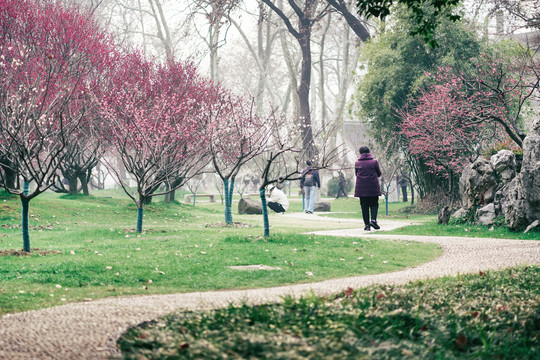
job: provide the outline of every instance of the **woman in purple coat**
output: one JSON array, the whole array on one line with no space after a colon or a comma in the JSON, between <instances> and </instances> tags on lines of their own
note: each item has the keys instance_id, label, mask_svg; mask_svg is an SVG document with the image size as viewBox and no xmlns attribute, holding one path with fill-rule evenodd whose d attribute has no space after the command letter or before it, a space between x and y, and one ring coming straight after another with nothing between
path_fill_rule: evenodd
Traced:
<instances>
[{"instance_id":1,"label":"woman in purple coat","mask_svg":"<svg viewBox=\"0 0 540 360\"><path fill-rule=\"evenodd\" d=\"M356 183L354 196L360 198L360 203L365 226L364 230L370 231L372 226L375 229L381 229L377 222L377 216L379 200L381 193L379 181L381 174L380 168L378 162L373 157L368 147L364 146L359 148L360 156L358 160L355 164ZM371 212L371 222L370 219L370 210Z\"/></svg>"}]
</instances>

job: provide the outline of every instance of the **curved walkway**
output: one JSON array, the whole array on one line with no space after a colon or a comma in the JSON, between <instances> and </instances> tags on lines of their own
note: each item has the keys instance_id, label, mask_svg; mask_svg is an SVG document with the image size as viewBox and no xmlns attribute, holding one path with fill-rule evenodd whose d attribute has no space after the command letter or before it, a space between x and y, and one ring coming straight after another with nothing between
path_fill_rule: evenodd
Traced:
<instances>
[{"instance_id":1,"label":"curved walkway","mask_svg":"<svg viewBox=\"0 0 540 360\"><path fill-rule=\"evenodd\" d=\"M439 258L416 267L397 272L337 279L315 283L257 289L125 297L115 297L89 302L73 303L46 309L6 315L0 318L0 359L105 359L119 355L115 341L128 327L162 316L179 308L193 310L223 307L231 303L245 302L252 304L279 302L284 295L300 296L312 291L319 295L329 295L350 287L355 288L384 283L403 284L410 281L463 273L469 273L526 264L540 264L540 241L529 241L498 239L484 239L445 237L432 237L368 234L360 229L313 232L316 234L403 240L435 243L443 246L444 252ZM388 228L406 225L382 220L381 226ZM323 218L332 221L346 221L348 220ZM305 216L292 214L288 216Z\"/></svg>"}]
</instances>

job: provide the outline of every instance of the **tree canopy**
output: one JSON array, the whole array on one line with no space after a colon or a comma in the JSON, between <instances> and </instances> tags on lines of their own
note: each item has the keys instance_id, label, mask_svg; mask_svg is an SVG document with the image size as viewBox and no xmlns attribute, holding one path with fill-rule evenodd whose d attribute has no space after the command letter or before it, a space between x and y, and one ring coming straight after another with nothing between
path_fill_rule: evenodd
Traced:
<instances>
[{"instance_id":1,"label":"tree canopy","mask_svg":"<svg viewBox=\"0 0 540 360\"><path fill-rule=\"evenodd\" d=\"M359 9L359 13L369 17L375 17L383 20L402 5L406 7L413 15L411 19L414 25L408 32L412 35L421 35L424 41L433 47L438 47L439 43L434 35L439 25L445 20L456 21L461 17L453 12L454 7L462 1L460 0L358 0L357 5Z\"/></svg>"},{"instance_id":2,"label":"tree canopy","mask_svg":"<svg viewBox=\"0 0 540 360\"><path fill-rule=\"evenodd\" d=\"M448 20L441 23L441 32L435 35L440 47L432 48L426 44L417 36L409 37L408 32L415 25L410 22L412 14L408 12L404 12L397 17L396 22L389 27L378 37L364 47L362 55L362 59L368 70L357 88L354 105L357 117L368 120L375 140L382 145L389 139L395 139L394 134L399 132L399 119L396 115L396 109L402 108L408 100L431 82L426 73L435 72L438 67L450 67L457 71L468 72L471 67L470 59L476 57L482 50L484 46L474 33L469 32L459 23L454 23Z\"/></svg>"}]
</instances>

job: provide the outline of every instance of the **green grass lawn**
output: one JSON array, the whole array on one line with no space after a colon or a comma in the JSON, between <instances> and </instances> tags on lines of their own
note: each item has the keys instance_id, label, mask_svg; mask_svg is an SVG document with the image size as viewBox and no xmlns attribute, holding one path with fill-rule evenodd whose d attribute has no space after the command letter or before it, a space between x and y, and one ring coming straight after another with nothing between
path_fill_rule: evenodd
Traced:
<instances>
[{"instance_id":1,"label":"green grass lawn","mask_svg":"<svg viewBox=\"0 0 540 360\"><path fill-rule=\"evenodd\" d=\"M412 223L418 223L418 225L412 225L390 231L385 231L384 234L412 235L437 236L474 237L481 238L498 238L528 240L540 240L540 229L533 230L525 234L521 231L512 231L502 225L492 227L468 224L459 224L437 225L437 215L425 215L406 212L410 206L410 202L395 202L389 203L389 214L385 215L385 202L381 198L379 206L379 219L400 220L406 220ZM359 204L359 200L355 198L348 198L344 199L340 198L332 201L332 212L338 213L322 214L322 216L334 218L349 218L362 220L362 216Z\"/></svg>"},{"instance_id":2,"label":"green grass lawn","mask_svg":"<svg viewBox=\"0 0 540 360\"><path fill-rule=\"evenodd\" d=\"M118 341L124 359L311 359L315 360L372 359L539 359L540 350L540 266L512 269L411 283L404 286L373 286L355 291L351 289L331 298L310 297L297 300L285 299L284 303L254 306L237 306L206 312L178 312L131 329Z\"/></svg>"},{"instance_id":3,"label":"green grass lawn","mask_svg":"<svg viewBox=\"0 0 540 360\"><path fill-rule=\"evenodd\" d=\"M540 240L540 231L537 229L524 234L522 231L512 231L505 227L491 227L467 224L460 224L438 225L436 222L436 216L430 221L420 225L413 225L387 232L384 234L413 235L438 236L472 237L481 238L516 239L523 240Z\"/></svg>"},{"instance_id":4,"label":"green grass lawn","mask_svg":"<svg viewBox=\"0 0 540 360\"><path fill-rule=\"evenodd\" d=\"M436 215L431 215L408 213L404 212L405 209L411 206L410 202L389 202L388 207L388 214L386 214L386 204L384 199L380 199L379 204L378 219L401 220L405 220L413 222L427 222L436 221ZM346 198L333 199L331 205L331 213L327 214L321 213L322 216L334 218L343 218L362 219L362 215L358 198L350 197Z\"/></svg>"},{"instance_id":5,"label":"green grass lawn","mask_svg":"<svg viewBox=\"0 0 540 360\"><path fill-rule=\"evenodd\" d=\"M428 261L442 253L436 245L427 244L301 235L308 231L347 228L351 224L335 223L326 224L317 219L304 221L272 214L270 220L272 238L263 238L262 216L239 216L234 209L234 221L241 223L235 227L224 227L223 205L216 203L201 202L194 206L177 203L165 205L157 202L145 208L142 234L135 234L136 208L119 190L106 190L89 196L63 196L53 193L44 193L30 202L30 235L33 252L29 255L21 256L22 239L20 225L20 203L18 198L6 197L0 199L0 314L41 308L71 302L121 295L167 293L255 287L318 281L338 277L394 271ZM255 265L259 264L280 267L281 271L238 271L227 268L233 265ZM301 201L294 198L291 206L301 208Z\"/></svg>"}]
</instances>

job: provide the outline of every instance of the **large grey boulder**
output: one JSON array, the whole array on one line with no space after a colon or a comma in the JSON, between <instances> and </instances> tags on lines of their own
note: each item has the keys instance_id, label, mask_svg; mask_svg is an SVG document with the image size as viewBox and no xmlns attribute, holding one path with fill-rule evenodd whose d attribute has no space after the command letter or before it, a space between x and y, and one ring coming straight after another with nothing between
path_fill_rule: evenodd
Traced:
<instances>
[{"instance_id":1,"label":"large grey boulder","mask_svg":"<svg viewBox=\"0 0 540 360\"><path fill-rule=\"evenodd\" d=\"M540 228L540 220L536 220L528 226L525 230L524 233L526 233L533 229Z\"/></svg>"},{"instance_id":2,"label":"large grey boulder","mask_svg":"<svg viewBox=\"0 0 540 360\"><path fill-rule=\"evenodd\" d=\"M523 142L523 158L521 172L509 183L508 192L504 206L502 206L505 217L505 222L508 227L512 229L523 228L537 220L540 220L540 118L533 125L530 132L525 138Z\"/></svg>"},{"instance_id":3,"label":"large grey boulder","mask_svg":"<svg viewBox=\"0 0 540 360\"><path fill-rule=\"evenodd\" d=\"M326 201L321 201L314 204L314 212L328 212L331 210L331 206L330 202Z\"/></svg>"},{"instance_id":4,"label":"large grey boulder","mask_svg":"<svg viewBox=\"0 0 540 360\"><path fill-rule=\"evenodd\" d=\"M501 150L495 154L491 156L490 161L493 168L503 183L507 183L511 181L516 175L517 164L515 156L513 152L509 150Z\"/></svg>"},{"instance_id":5,"label":"large grey boulder","mask_svg":"<svg viewBox=\"0 0 540 360\"><path fill-rule=\"evenodd\" d=\"M508 227L512 229L518 229L527 226L529 223L527 219L528 205L524 198L523 188L519 176L509 184L507 193L502 206L502 210L505 218L505 222Z\"/></svg>"},{"instance_id":6,"label":"large grey boulder","mask_svg":"<svg viewBox=\"0 0 540 360\"><path fill-rule=\"evenodd\" d=\"M535 132L528 135L524 140L523 153L524 154L520 176L524 189L525 197L532 211L534 212L529 215L533 218L531 222L540 219L540 120L537 120L536 124Z\"/></svg>"},{"instance_id":7,"label":"large grey boulder","mask_svg":"<svg viewBox=\"0 0 540 360\"><path fill-rule=\"evenodd\" d=\"M491 203L479 209L478 209L476 214L478 223L488 226L493 225L495 222L496 215L495 211L495 207L493 203Z\"/></svg>"},{"instance_id":8,"label":"large grey boulder","mask_svg":"<svg viewBox=\"0 0 540 360\"><path fill-rule=\"evenodd\" d=\"M438 214L438 224L448 224L452 213L452 211L449 206L443 206L440 210Z\"/></svg>"},{"instance_id":9,"label":"large grey boulder","mask_svg":"<svg viewBox=\"0 0 540 360\"><path fill-rule=\"evenodd\" d=\"M484 204L493 200L497 183L494 169L490 161L480 156L475 162L465 167L459 182L460 192L462 196L462 207L469 208L475 205Z\"/></svg>"},{"instance_id":10,"label":"large grey boulder","mask_svg":"<svg viewBox=\"0 0 540 360\"><path fill-rule=\"evenodd\" d=\"M451 216L452 219L457 220L464 220L464 218L468 215L468 211L464 208L459 208L461 209L456 210Z\"/></svg>"},{"instance_id":11,"label":"large grey boulder","mask_svg":"<svg viewBox=\"0 0 540 360\"><path fill-rule=\"evenodd\" d=\"M247 199L241 198L238 204L238 210L239 214L262 214L262 205L260 200L251 199Z\"/></svg>"}]
</instances>

